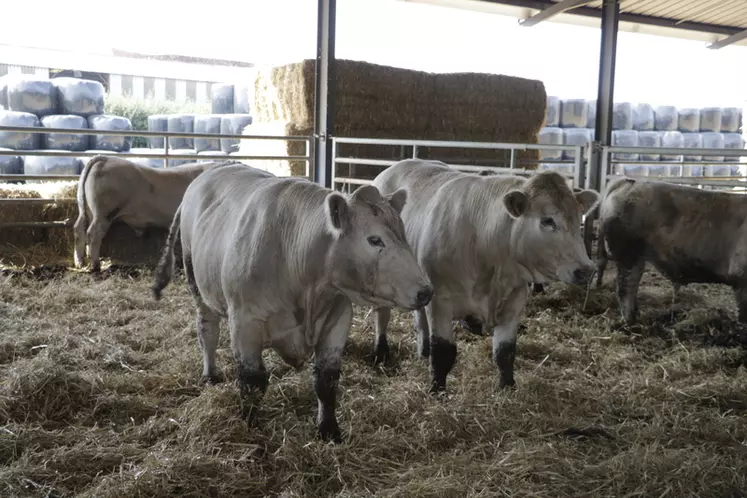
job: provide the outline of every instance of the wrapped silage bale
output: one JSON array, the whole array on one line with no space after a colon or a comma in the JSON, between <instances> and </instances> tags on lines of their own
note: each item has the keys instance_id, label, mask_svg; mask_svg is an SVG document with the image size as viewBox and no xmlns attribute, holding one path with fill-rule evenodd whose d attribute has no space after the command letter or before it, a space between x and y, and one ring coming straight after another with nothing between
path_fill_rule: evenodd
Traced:
<instances>
[{"instance_id":1,"label":"wrapped silage bale","mask_svg":"<svg viewBox=\"0 0 747 498\"><path fill-rule=\"evenodd\" d=\"M724 135L717 132L702 132L700 134L702 138L702 145L703 149L724 149ZM705 162L724 162L724 156L703 155L702 160Z\"/></svg>"},{"instance_id":2,"label":"wrapped silage bale","mask_svg":"<svg viewBox=\"0 0 747 498\"><path fill-rule=\"evenodd\" d=\"M34 150L40 148L41 138L41 134L35 133L14 132L0 131L0 147L7 148L14 150ZM27 127L40 127L40 122L36 115L30 113L10 111L0 111L0 126Z\"/></svg>"},{"instance_id":3,"label":"wrapped silage bale","mask_svg":"<svg viewBox=\"0 0 747 498\"><path fill-rule=\"evenodd\" d=\"M194 115L184 114L168 115L168 120L167 131L174 133L194 133ZM194 140L191 138L183 138L173 137L169 139L170 149L193 149L194 145Z\"/></svg>"},{"instance_id":4,"label":"wrapped silage bale","mask_svg":"<svg viewBox=\"0 0 747 498\"><path fill-rule=\"evenodd\" d=\"M96 81L84 79L68 77L60 77L51 80L56 90L59 106L60 113L87 117L104 113L104 101L105 89L102 83Z\"/></svg>"},{"instance_id":5,"label":"wrapped silage bale","mask_svg":"<svg viewBox=\"0 0 747 498\"><path fill-rule=\"evenodd\" d=\"M53 150L84 151L88 149L90 140L89 135L83 134L48 133L41 136L41 145L43 149ZM85 129L89 128L87 119L83 117L74 115L51 115L41 118L41 126L48 128Z\"/></svg>"},{"instance_id":6,"label":"wrapped silage bale","mask_svg":"<svg viewBox=\"0 0 747 498\"><path fill-rule=\"evenodd\" d=\"M57 92L51 80L27 76L14 76L7 79L7 108L11 111L31 113L39 117L41 117L58 113L58 105Z\"/></svg>"},{"instance_id":7,"label":"wrapped silage bale","mask_svg":"<svg viewBox=\"0 0 747 498\"><path fill-rule=\"evenodd\" d=\"M544 127L558 127L560 123L560 119L561 105L560 99L556 96L548 96L547 99L545 119Z\"/></svg>"},{"instance_id":8,"label":"wrapped silage bale","mask_svg":"<svg viewBox=\"0 0 747 498\"><path fill-rule=\"evenodd\" d=\"M613 109L612 126L613 130L633 130L633 107L631 103L627 102L621 102L613 104Z\"/></svg>"},{"instance_id":9,"label":"wrapped silage bale","mask_svg":"<svg viewBox=\"0 0 747 498\"><path fill-rule=\"evenodd\" d=\"M586 100L580 99L561 100L561 115L560 122L562 128L585 128L588 120L588 104Z\"/></svg>"},{"instance_id":10,"label":"wrapped silage bale","mask_svg":"<svg viewBox=\"0 0 747 498\"><path fill-rule=\"evenodd\" d=\"M617 163L614 168L615 174L620 174L628 176L647 176L650 170L646 166L637 164L633 164Z\"/></svg>"},{"instance_id":11,"label":"wrapped silage bale","mask_svg":"<svg viewBox=\"0 0 747 498\"><path fill-rule=\"evenodd\" d=\"M211 114L209 115L196 115L194 119L194 133L200 133L221 134L221 123L223 115ZM198 153L202 151L217 151L221 150L221 138L194 138L194 150Z\"/></svg>"},{"instance_id":12,"label":"wrapped silage bale","mask_svg":"<svg viewBox=\"0 0 747 498\"><path fill-rule=\"evenodd\" d=\"M683 139L683 147L686 148L699 149L703 147L702 136L698 133L682 133ZM702 160L702 155L686 155L682 158L686 161L698 161Z\"/></svg>"},{"instance_id":13,"label":"wrapped silage bale","mask_svg":"<svg viewBox=\"0 0 747 498\"><path fill-rule=\"evenodd\" d=\"M563 145L585 146L591 142L591 135L587 128L567 128L563 130ZM575 159L575 151L563 151L563 159L570 160Z\"/></svg>"},{"instance_id":14,"label":"wrapped silage bale","mask_svg":"<svg viewBox=\"0 0 747 498\"><path fill-rule=\"evenodd\" d=\"M654 129L655 120L653 107L649 104L645 103L638 103L633 109L633 129L639 131L653 131Z\"/></svg>"},{"instance_id":15,"label":"wrapped silage bale","mask_svg":"<svg viewBox=\"0 0 747 498\"><path fill-rule=\"evenodd\" d=\"M678 131L685 133L698 133L700 130L700 110L695 108L684 108L678 110Z\"/></svg>"},{"instance_id":16,"label":"wrapped silage bale","mask_svg":"<svg viewBox=\"0 0 747 498\"><path fill-rule=\"evenodd\" d=\"M638 132L634 130L612 130L612 146L627 147L638 147ZM635 161L639 160L639 153L615 153L611 155L614 160L623 161Z\"/></svg>"},{"instance_id":17,"label":"wrapped silage bale","mask_svg":"<svg viewBox=\"0 0 747 498\"><path fill-rule=\"evenodd\" d=\"M23 160L22 156L16 155L0 155L0 174L6 175L7 174L23 174L24 170ZM4 148L0 148L1 151L9 152L13 149ZM16 181L7 181L9 183L21 183ZM6 183L3 179L0 183Z\"/></svg>"},{"instance_id":18,"label":"wrapped silage bale","mask_svg":"<svg viewBox=\"0 0 747 498\"><path fill-rule=\"evenodd\" d=\"M661 137L659 133L655 131L639 131L637 139L638 141L638 146L649 148L657 148L661 147ZM638 158L642 161L660 161L660 154L656 153L641 153Z\"/></svg>"},{"instance_id":19,"label":"wrapped silage bale","mask_svg":"<svg viewBox=\"0 0 747 498\"><path fill-rule=\"evenodd\" d=\"M0 110L7 109L8 104L7 99L7 76L2 76L0 79Z\"/></svg>"},{"instance_id":20,"label":"wrapped silage bale","mask_svg":"<svg viewBox=\"0 0 747 498\"><path fill-rule=\"evenodd\" d=\"M660 132L661 136L661 148L683 148L683 137L682 133L676 130L672 130L670 131L666 131ZM661 161L681 161L682 155L663 154L659 157Z\"/></svg>"},{"instance_id":21,"label":"wrapped silage bale","mask_svg":"<svg viewBox=\"0 0 747 498\"><path fill-rule=\"evenodd\" d=\"M742 111L740 108L733 107L721 108L721 127L720 131L723 133L737 133L740 129L741 125Z\"/></svg>"},{"instance_id":22,"label":"wrapped silage bale","mask_svg":"<svg viewBox=\"0 0 747 498\"><path fill-rule=\"evenodd\" d=\"M741 134L735 133L723 133L724 145L724 149L744 149L745 141ZM725 156L724 161L733 163L740 162L740 157L736 156Z\"/></svg>"},{"instance_id":23,"label":"wrapped silage bale","mask_svg":"<svg viewBox=\"0 0 747 498\"><path fill-rule=\"evenodd\" d=\"M92 135L90 142L89 147L93 149L120 152L128 152L131 146L132 137L128 136L110 135ZM101 115L88 116L89 128L93 130L120 131L132 131L132 126L131 121L127 118L119 116L107 115Z\"/></svg>"},{"instance_id":24,"label":"wrapped silage bale","mask_svg":"<svg viewBox=\"0 0 747 498\"><path fill-rule=\"evenodd\" d=\"M197 156L203 155L207 155L226 156L230 155L220 150L216 150L218 151L203 151L197 152ZM198 160L199 163L212 162L216 160L214 159L202 159Z\"/></svg>"},{"instance_id":25,"label":"wrapped silage bale","mask_svg":"<svg viewBox=\"0 0 747 498\"><path fill-rule=\"evenodd\" d=\"M221 123L221 128L220 133L224 135L242 135L244 128L252 124L252 116L245 114L235 114L231 115L222 116ZM238 151L238 146L241 139L227 138L221 138L221 151L228 153Z\"/></svg>"},{"instance_id":26,"label":"wrapped silage bale","mask_svg":"<svg viewBox=\"0 0 747 498\"><path fill-rule=\"evenodd\" d=\"M249 87L245 85L235 84L234 87L233 98L234 96L233 105L233 113L238 114L249 114L251 110L250 108L249 95Z\"/></svg>"},{"instance_id":27,"label":"wrapped silage bale","mask_svg":"<svg viewBox=\"0 0 747 498\"><path fill-rule=\"evenodd\" d=\"M703 132L721 133L722 111L720 107L705 107L700 110L700 114L701 118L700 123L700 131Z\"/></svg>"},{"instance_id":28,"label":"wrapped silage bale","mask_svg":"<svg viewBox=\"0 0 747 498\"><path fill-rule=\"evenodd\" d=\"M195 159L169 159L169 166L172 167L179 166L185 164L191 163L197 161L196 157ZM197 155L194 149L179 149L169 150L169 154L180 155Z\"/></svg>"},{"instance_id":29,"label":"wrapped silage bale","mask_svg":"<svg viewBox=\"0 0 747 498\"><path fill-rule=\"evenodd\" d=\"M543 127L538 134L538 143L542 145L563 145L563 129L556 127ZM563 150L540 150L540 159L547 160L561 160L563 156Z\"/></svg>"},{"instance_id":30,"label":"wrapped silage bale","mask_svg":"<svg viewBox=\"0 0 747 498\"><path fill-rule=\"evenodd\" d=\"M211 110L213 114L230 114L234 113L234 86L230 84L221 84L217 83L212 85L211 92Z\"/></svg>"},{"instance_id":31,"label":"wrapped silage bale","mask_svg":"<svg viewBox=\"0 0 747 498\"><path fill-rule=\"evenodd\" d=\"M586 128L595 129L596 123L597 104L597 100L588 100L587 102L588 108L588 112Z\"/></svg>"},{"instance_id":32,"label":"wrapped silage bale","mask_svg":"<svg viewBox=\"0 0 747 498\"><path fill-rule=\"evenodd\" d=\"M674 106L662 105L664 106L658 106L654 109L655 121L655 131L675 131L678 129L679 121L679 115L676 107Z\"/></svg>"},{"instance_id":33,"label":"wrapped silage bale","mask_svg":"<svg viewBox=\"0 0 747 498\"><path fill-rule=\"evenodd\" d=\"M148 117L148 132L168 132L168 115L152 115ZM164 149L164 137L150 137L149 142L149 147L151 148Z\"/></svg>"},{"instance_id":34,"label":"wrapped silage bale","mask_svg":"<svg viewBox=\"0 0 747 498\"><path fill-rule=\"evenodd\" d=\"M125 157L125 158L134 163L153 168L163 168L165 165L165 159L136 157L126 157L130 154L134 155L137 154L163 154L164 150L149 148L131 148Z\"/></svg>"},{"instance_id":35,"label":"wrapped silage bale","mask_svg":"<svg viewBox=\"0 0 747 498\"><path fill-rule=\"evenodd\" d=\"M24 175L79 175L82 171L84 164L79 157L48 156L25 156L24 161ZM36 183L43 180L27 180L27 183ZM63 151L50 151L51 152L65 152Z\"/></svg>"}]
</instances>

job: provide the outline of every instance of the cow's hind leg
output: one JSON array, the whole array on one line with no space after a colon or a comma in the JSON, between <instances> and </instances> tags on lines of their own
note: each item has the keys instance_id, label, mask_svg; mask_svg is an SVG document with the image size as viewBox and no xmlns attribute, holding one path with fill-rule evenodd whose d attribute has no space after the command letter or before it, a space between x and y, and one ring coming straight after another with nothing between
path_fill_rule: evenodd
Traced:
<instances>
[{"instance_id":1,"label":"cow's hind leg","mask_svg":"<svg viewBox=\"0 0 747 498\"><path fill-rule=\"evenodd\" d=\"M738 310L738 321L743 323L747 323L747 286L739 286L734 288L735 297L737 302Z\"/></svg>"},{"instance_id":2,"label":"cow's hind leg","mask_svg":"<svg viewBox=\"0 0 747 498\"><path fill-rule=\"evenodd\" d=\"M74 264L76 268L80 268L84 265L87 240L87 234L85 224L85 213L81 212L78 217L74 226L74 239L75 243L74 254Z\"/></svg>"},{"instance_id":3,"label":"cow's hind leg","mask_svg":"<svg viewBox=\"0 0 747 498\"><path fill-rule=\"evenodd\" d=\"M207 306L201 298L200 293L195 280L191 258L187 257L184 262L185 270L189 289L195 301L197 309L196 324L198 343L203 354L203 371L201 379L202 383L214 384L223 382L224 378L222 374L217 367L216 360L216 354L219 337L219 331L220 317Z\"/></svg>"},{"instance_id":4,"label":"cow's hind leg","mask_svg":"<svg viewBox=\"0 0 747 498\"><path fill-rule=\"evenodd\" d=\"M448 374L455 364L457 353L456 341L452 323L452 311L448 303L432 301L426 308L426 314L430 330L430 365L431 383L430 392L434 394L444 391L446 387L446 381Z\"/></svg>"},{"instance_id":5,"label":"cow's hind leg","mask_svg":"<svg viewBox=\"0 0 747 498\"><path fill-rule=\"evenodd\" d=\"M264 364L262 357L263 342L262 341L265 324L241 309L230 309L228 315L228 322L233 353L237 363L238 381L242 404L242 415L250 426L256 425L259 406L268 386L269 376Z\"/></svg>"},{"instance_id":6,"label":"cow's hind leg","mask_svg":"<svg viewBox=\"0 0 747 498\"><path fill-rule=\"evenodd\" d=\"M617 286L617 293L623 319L630 324L634 323L638 317L638 304L637 295L640 281L642 277L645 266L645 258L640 258L630 265L618 263Z\"/></svg>"},{"instance_id":7,"label":"cow's hind leg","mask_svg":"<svg viewBox=\"0 0 747 498\"><path fill-rule=\"evenodd\" d=\"M521 318L528 296L528 289L519 286L512 294L509 300L505 303L502 313L493 329L493 360L498 368L500 377L498 386L500 389L507 388L515 388L514 367L517 334Z\"/></svg>"},{"instance_id":8,"label":"cow's hind leg","mask_svg":"<svg viewBox=\"0 0 747 498\"><path fill-rule=\"evenodd\" d=\"M375 319L375 332L376 334L374 348L374 364L379 364L384 362L389 354L389 347L386 333L391 314L391 308L378 308L374 311Z\"/></svg>"},{"instance_id":9,"label":"cow's hind leg","mask_svg":"<svg viewBox=\"0 0 747 498\"><path fill-rule=\"evenodd\" d=\"M88 229L88 237L90 254L91 268L91 272L100 272L100 249L105 235L111 225L110 221L97 215L93 219Z\"/></svg>"},{"instance_id":10,"label":"cow's hind leg","mask_svg":"<svg viewBox=\"0 0 747 498\"><path fill-rule=\"evenodd\" d=\"M317 423L319 436L324 441L342 442L342 437L336 416L336 405L341 363L345 344L347 340L352 320L352 306L348 303L338 305L339 309L333 311L331 316L335 319L325 327L328 331L321 339L315 348L315 356L313 372L313 382L318 401Z\"/></svg>"}]
</instances>

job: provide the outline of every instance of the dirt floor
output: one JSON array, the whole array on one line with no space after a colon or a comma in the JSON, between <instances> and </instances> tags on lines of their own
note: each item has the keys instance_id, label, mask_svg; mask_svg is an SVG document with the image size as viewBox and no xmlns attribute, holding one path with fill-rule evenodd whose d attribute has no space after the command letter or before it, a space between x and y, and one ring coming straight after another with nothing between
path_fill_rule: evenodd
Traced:
<instances>
[{"instance_id":1,"label":"dirt floor","mask_svg":"<svg viewBox=\"0 0 747 498\"><path fill-rule=\"evenodd\" d=\"M177 278L161 302L151 301L149 270L112 271L99 278L57 267L31 273L7 271L0 277L0 495L7 497L207 497L230 496L332 497L372 496L433 497L497 496L544 497L734 497L747 495L747 330L736 324L734 298L727 287L695 285L683 288L674 310L670 310L671 286L656 273L647 272L641 292L643 327L621 328L613 291L614 265L608 266L605 288L590 291L557 283L531 299L518 343L515 392L497 392L497 371L490 361L491 339L459 330L457 364L449 380L447 397L440 400L427 394L428 365L418 359L409 315L398 315L390 340L394 356L391 365L372 367L372 317L359 309L344 359L338 415L347 441L340 447L315 440L315 403L309 366L298 372L283 364L274 353L266 352L272 374L259 429L249 430L240 418L234 367L224 326L219 359L230 382L206 388L198 384L202 361L195 336L193 306L182 277Z\"/></svg>"}]
</instances>

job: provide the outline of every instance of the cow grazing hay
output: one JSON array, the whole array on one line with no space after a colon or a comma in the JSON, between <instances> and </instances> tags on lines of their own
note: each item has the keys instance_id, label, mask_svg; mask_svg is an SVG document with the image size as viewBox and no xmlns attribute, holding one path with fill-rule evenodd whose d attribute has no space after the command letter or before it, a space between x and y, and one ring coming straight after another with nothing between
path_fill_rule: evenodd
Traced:
<instances>
[{"instance_id":1,"label":"cow grazing hay","mask_svg":"<svg viewBox=\"0 0 747 498\"><path fill-rule=\"evenodd\" d=\"M647 272L641 288L641 325L633 329L618 328L612 268L604 288L590 292L556 283L530 301L518 340L516 392L496 392L497 373L490 360L491 339L459 331L457 364L448 385L448 400L428 396L428 369L418 356L408 314L394 313L390 341L393 359L385 366L372 368L372 314L358 308L343 364L338 416L347 441L338 447L314 440L316 402L311 388L310 365L297 372L266 351L271 380L256 429L249 429L238 417L240 400L232 381L236 376L224 323L219 349L220 363L229 382L215 386L198 386L202 364L194 330L193 302L181 276L161 303L150 301L150 272L107 273L100 281L72 271L44 281L13 274L0 282L0 496L160 497L181 496L317 497L378 496L438 497L497 496L567 497L590 496L743 496L747 487L747 414L745 329L734 321L736 312L729 288L699 284L683 288L673 315L669 311L671 287L655 273Z\"/></svg>"},{"instance_id":2,"label":"cow grazing hay","mask_svg":"<svg viewBox=\"0 0 747 498\"><path fill-rule=\"evenodd\" d=\"M473 73L436 74L349 60L336 60L336 93L333 135L342 137L393 138L524 143L537 143L537 135L544 122L546 95L542 82L509 76ZM297 63L256 70L250 95L254 117L253 124L245 129L245 134L264 135L266 130L276 130L275 134L309 135L313 132L314 108L315 60L306 60ZM475 164L494 164L508 161L508 151L430 149L421 151L422 156L436 159L465 161ZM342 145L339 152L345 156L391 159L401 159L400 147ZM300 165L281 162L267 165L276 174L303 175ZM258 155L269 146L261 141L244 140L241 144L242 154ZM272 155L298 155L298 149L290 142L274 142ZM357 172L371 178L381 168L357 168ZM518 159L539 159L536 150L517 154Z\"/></svg>"}]
</instances>

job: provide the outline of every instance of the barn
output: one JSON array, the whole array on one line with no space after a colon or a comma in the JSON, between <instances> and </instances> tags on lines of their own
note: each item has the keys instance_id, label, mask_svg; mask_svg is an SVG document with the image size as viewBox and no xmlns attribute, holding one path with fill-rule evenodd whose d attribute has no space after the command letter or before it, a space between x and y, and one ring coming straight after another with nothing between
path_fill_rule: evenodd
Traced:
<instances>
[{"instance_id":1,"label":"barn","mask_svg":"<svg viewBox=\"0 0 747 498\"><path fill-rule=\"evenodd\" d=\"M624 176L742 195L746 176L741 106L676 106L666 102L628 102L615 99L617 34L624 31L703 41L703 50L747 50L747 17L740 1L584 0L400 0L433 8L465 9L506 16L535 32L550 22L599 28L599 77L597 98L554 96L540 80L488 73L435 73L335 57L337 6L353 0L318 0L317 57L272 67L232 67L209 82L205 73L173 83L175 99L198 88L211 113L147 116L148 130L135 130L118 116L100 116L103 100L124 87L145 88L154 76L121 69L46 62L29 56L7 63L28 77L0 88L0 151L0 493L7 497L234 496L324 497L371 496L747 496L747 328L740 322L733 291L726 285L693 283L678 289L649 264L638 289L640 317L636 324L621 321L613 260L599 286L552 282L528 297L515 341L515 389L500 389L491 333L454 318L457 357L444 394L429 394L430 364L420 356L411 312L392 310L387 361L376 362L373 342L378 326L373 308L356 305L343 356L336 411L344 439L339 445L315 439L317 410L312 360L295 369L269 348L262 354L270 379L255 426L242 418L241 371L234 359L228 324L221 321L216 357L225 382L201 383L202 355L188 276L178 268L161 301L152 298L155 269L169 226L134 227L114 222L103 240L101 272L75 266L73 259L78 184L85 164L97 154L129 159L151 172L179 170L185 162L233 159L284 176L303 177L346 196L371 183L388 167L408 157L441 160L456 170L533 178L544 169L559 172L568 186L604 193L610 183ZM598 254L598 210L581 219L579 237L592 260ZM146 182L131 196L145 205L159 194ZM130 139L144 136L149 147L130 148ZM65 91L84 95L62 103ZM123 52L116 55L138 61L138 54ZM54 82L54 68L67 83Z\"/></svg>"}]
</instances>

